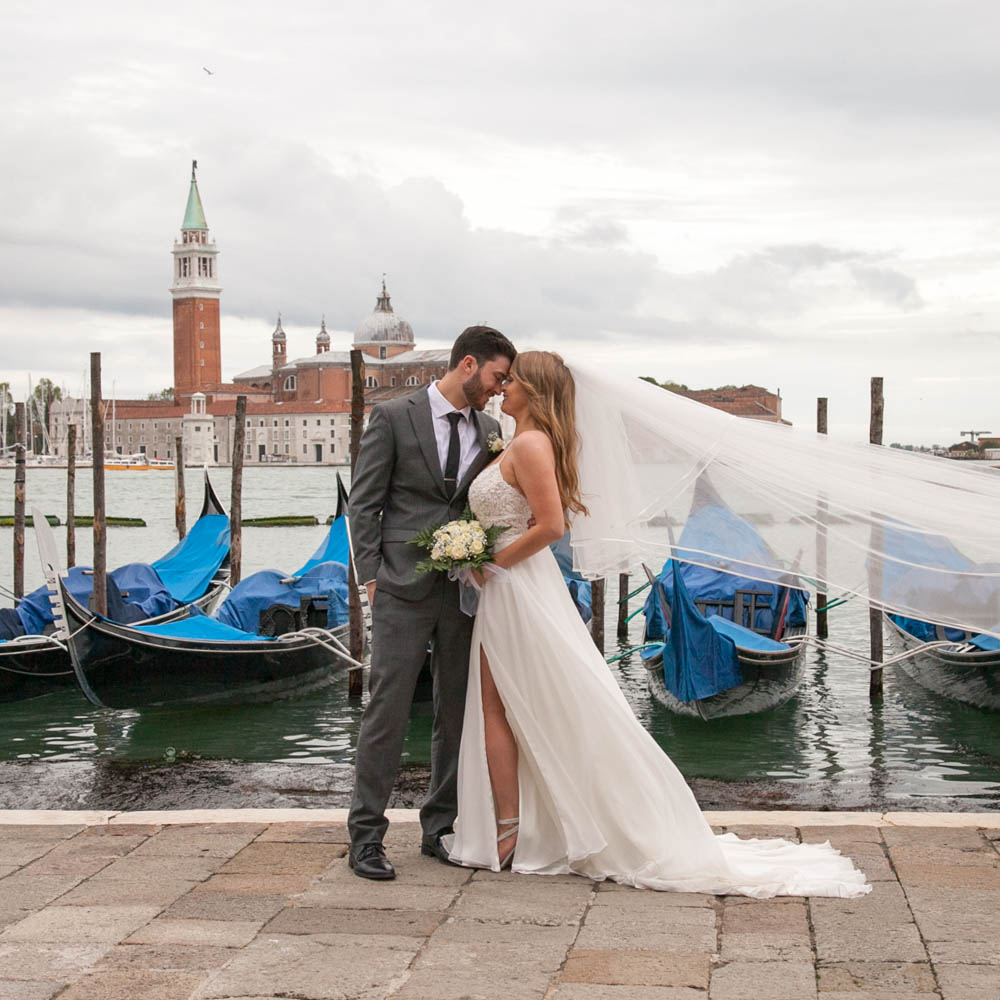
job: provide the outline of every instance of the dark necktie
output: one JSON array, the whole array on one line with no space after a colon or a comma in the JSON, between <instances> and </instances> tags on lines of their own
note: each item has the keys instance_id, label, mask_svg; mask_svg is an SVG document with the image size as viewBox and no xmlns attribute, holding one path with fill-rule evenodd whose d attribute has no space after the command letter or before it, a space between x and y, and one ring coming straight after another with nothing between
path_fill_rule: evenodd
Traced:
<instances>
[{"instance_id":1,"label":"dark necktie","mask_svg":"<svg viewBox=\"0 0 1000 1000\"><path fill-rule=\"evenodd\" d=\"M456 411L446 414L451 425L448 451L444 473L444 478L446 493L450 499L456 491L461 450L459 431L459 423L463 418L463 413Z\"/></svg>"}]
</instances>

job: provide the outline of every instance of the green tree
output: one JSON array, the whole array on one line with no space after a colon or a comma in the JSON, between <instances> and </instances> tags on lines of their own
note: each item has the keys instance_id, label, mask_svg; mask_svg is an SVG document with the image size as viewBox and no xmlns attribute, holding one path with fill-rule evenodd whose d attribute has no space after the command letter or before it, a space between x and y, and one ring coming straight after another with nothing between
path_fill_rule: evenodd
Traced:
<instances>
[{"instance_id":1,"label":"green tree","mask_svg":"<svg viewBox=\"0 0 1000 1000\"><path fill-rule=\"evenodd\" d=\"M62 399L62 390L48 378L43 377L39 380L34 389L31 397L28 416L29 430L28 436L32 450L37 454L45 451L45 436L49 427L50 410L53 402Z\"/></svg>"},{"instance_id":2,"label":"green tree","mask_svg":"<svg viewBox=\"0 0 1000 1000\"><path fill-rule=\"evenodd\" d=\"M673 392L680 392L687 391L689 387L685 384L678 383L671 380L667 380L663 382L659 382L655 378L648 376L640 376L641 380L648 382Z\"/></svg>"},{"instance_id":3,"label":"green tree","mask_svg":"<svg viewBox=\"0 0 1000 1000\"><path fill-rule=\"evenodd\" d=\"M157 392L149 393L146 398L149 400L168 400L172 401L174 397L174 392L173 387L166 387Z\"/></svg>"}]
</instances>

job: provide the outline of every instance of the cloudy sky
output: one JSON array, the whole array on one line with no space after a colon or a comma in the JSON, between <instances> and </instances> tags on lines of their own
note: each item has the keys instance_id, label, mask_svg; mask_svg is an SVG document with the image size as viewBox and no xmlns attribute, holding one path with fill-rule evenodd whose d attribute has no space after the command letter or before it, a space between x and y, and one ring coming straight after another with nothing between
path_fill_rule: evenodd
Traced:
<instances>
[{"instance_id":1,"label":"cloudy sky","mask_svg":"<svg viewBox=\"0 0 1000 1000\"><path fill-rule=\"evenodd\" d=\"M106 391L139 396L171 383L171 245L179 231L194 157L208 223L221 251L224 375L269 362L269 335L281 310L292 356L308 354L324 313L337 350L371 309L384 271L395 308L414 326L419 347L445 346L465 325L486 320L518 343L598 358L616 371L703 386L754 382L782 392L787 418L813 427L816 396L829 395L832 433L866 438L869 376L886 379L886 442L951 443L969 428L1000 431L1000 59L1000 9L994 1L850 0L826 4L753 0L540 3L512 0L493 7L445 2L159 4L8 1L0 34L3 170L0 188L0 376L21 391L44 374L79 395L91 350L103 351Z\"/></svg>"}]
</instances>

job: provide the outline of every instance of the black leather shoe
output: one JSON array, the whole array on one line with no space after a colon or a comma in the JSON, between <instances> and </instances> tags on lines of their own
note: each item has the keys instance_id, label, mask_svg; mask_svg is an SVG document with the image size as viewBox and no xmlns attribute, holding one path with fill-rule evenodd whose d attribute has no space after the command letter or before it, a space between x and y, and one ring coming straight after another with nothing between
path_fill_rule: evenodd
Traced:
<instances>
[{"instance_id":1,"label":"black leather shoe","mask_svg":"<svg viewBox=\"0 0 1000 1000\"><path fill-rule=\"evenodd\" d=\"M453 833L453 831L449 829L433 836L424 835L421 844L421 853L426 856L436 857L441 862L449 865L456 866L454 862L450 860L448 853L441 842L442 836Z\"/></svg>"},{"instance_id":2,"label":"black leather shoe","mask_svg":"<svg viewBox=\"0 0 1000 1000\"><path fill-rule=\"evenodd\" d=\"M357 849L351 848L348 857L349 866L355 874L361 877L374 880L390 880L396 877L395 869L386 857L383 846L378 843L368 843L360 845Z\"/></svg>"}]
</instances>

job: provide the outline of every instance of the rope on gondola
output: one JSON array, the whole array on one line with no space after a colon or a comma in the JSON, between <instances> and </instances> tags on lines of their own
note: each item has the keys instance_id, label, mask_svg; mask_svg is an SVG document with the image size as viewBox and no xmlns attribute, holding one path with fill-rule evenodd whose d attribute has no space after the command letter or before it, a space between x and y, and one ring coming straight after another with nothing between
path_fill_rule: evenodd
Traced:
<instances>
[{"instance_id":1,"label":"rope on gondola","mask_svg":"<svg viewBox=\"0 0 1000 1000\"><path fill-rule=\"evenodd\" d=\"M918 647L903 652L882 661L874 661L868 656L850 649L813 636L790 637L784 641L789 645L811 645L823 651L830 651L859 661L868 664L870 670L875 670L901 662L924 653L929 650L948 648L955 649L958 644L952 641L936 641L923 643Z\"/></svg>"},{"instance_id":2,"label":"rope on gondola","mask_svg":"<svg viewBox=\"0 0 1000 1000\"><path fill-rule=\"evenodd\" d=\"M329 630L317 627L311 627L294 632L286 633L276 637L277 642L287 642L297 638L307 638L335 653L341 659L346 660L351 667L356 669L363 668L363 664L351 657L349 651L339 639Z\"/></svg>"}]
</instances>

